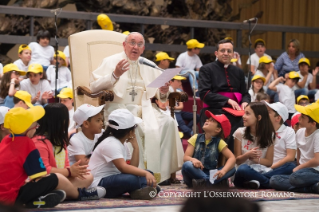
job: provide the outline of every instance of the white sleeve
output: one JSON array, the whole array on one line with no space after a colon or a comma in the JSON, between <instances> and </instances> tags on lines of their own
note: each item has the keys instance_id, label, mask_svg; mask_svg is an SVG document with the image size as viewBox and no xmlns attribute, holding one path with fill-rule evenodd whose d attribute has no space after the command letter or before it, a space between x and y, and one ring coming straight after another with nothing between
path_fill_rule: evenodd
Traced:
<instances>
[{"instance_id":1,"label":"white sleeve","mask_svg":"<svg viewBox=\"0 0 319 212\"><path fill-rule=\"evenodd\" d=\"M195 69L196 67L196 69L202 67L203 66L201 61L199 57L197 57L197 61Z\"/></svg>"},{"instance_id":2,"label":"white sleeve","mask_svg":"<svg viewBox=\"0 0 319 212\"><path fill-rule=\"evenodd\" d=\"M20 84L20 90L27 91L28 91L27 88L26 83L28 79L25 79L21 81Z\"/></svg>"},{"instance_id":3,"label":"white sleeve","mask_svg":"<svg viewBox=\"0 0 319 212\"><path fill-rule=\"evenodd\" d=\"M101 150L101 154L104 159L108 162L110 162L116 159L124 158L124 157L121 146L120 145L122 144L118 144L114 142L112 142L111 141L107 143L107 145L102 146Z\"/></svg>"},{"instance_id":4,"label":"white sleeve","mask_svg":"<svg viewBox=\"0 0 319 212\"><path fill-rule=\"evenodd\" d=\"M241 65L242 64L241 61L240 54L238 54L239 56L238 60L238 64Z\"/></svg>"},{"instance_id":5,"label":"white sleeve","mask_svg":"<svg viewBox=\"0 0 319 212\"><path fill-rule=\"evenodd\" d=\"M75 134L75 135L71 137L70 141L70 145L68 147L68 152L69 156L80 155L85 155L84 147L80 139L80 135L79 137L78 134Z\"/></svg>"},{"instance_id":6,"label":"white sleeve","mask_svg":"<svg viewBox=\"0 0 319 212\"><path fill-rule=\"evenodd\" d=\"M313 138L314 146L314 153L318 153L319 151L319 130L318 129L314 132L316 133Z\"/></svg>"},{"instance_id":7,"label":"white sleeve","mask_svg":"<svg viewBox=\"0 0 319 212\"><path fill-rule=\"evenodd\" d=\"M278 84L275 86L277 90L277 93L280 93L282 91L283 85L282 84Z\"/></svg>"},{"instance_id":8,"label":"white sleeve","mask_svg":"<svg viewBox=\"0 0 319 212\"><path fill-rule=\"evenodd\" d=\"M66 79L68 82L72 81L71 71L66 67L67 68ZM72 84L72 83L71 82L71 84Z\"/></svg>"},{"instance_id":9,"label":"white sleeve","mask_svg":"<svg viewBox=\"0 0 319 212\"><path fill-rule=\"evenodd\" d=\"M0 74L4 73L3 72L3 66L0 62Z\"/></svg>"},{"instance_id":10,"label":"white sleeve","mask_svg":"<svg viewBox=\"0 0 319 212\"><path fill-rule=\"evenodd\" d=\"M242 128L239 128L234 132L233 137L239 140L240 141L242 141L243 137L243 135Z\"/></svg>"},{"instance_id":11,"label":"white sleeve","mask_svg":"<svg viewBox=\"0 0 319 212\"><path fill-rule=\"evenodd\" d=\"M69 52L69 45L67 45L64 49L63 54L64 52L65 56L69 58L70 57Z\"/></svg>"},{"instance_id":12,"label":"white sleeve","mask_svg":"<svg viewBox=\"0 0 319 212\"><path fill-rule=\"evenodd\" d=\"M97 69L92 72L92 77L90 80L90 88L92 92L96 92L106 89L108 90L113 89L113 86L116 81L112 75L113 71L112 70L111 74L105 74L105 70L110 69L112 68L110 67L108 67L108 63L107 59L109 58L105 58L102 63ZM115 70L115 67L112 69Z\"/></svg>"},{"instance_id":13,"label":"white sleeve","mask_svg":"<svg viewBox=\"0 0 319 212\"><path fill-rule=\"evenodd\" d=\"M181 53L177 58L175 66L183 67L183 56Z\"/></svg>"},{"instance_id":14,"label":"white sleeve","mask_svg":"<svg viewBox=\"0 0 319 212\"><path fill-rule=\"evenodd\" d=\"M36 42L32 42L27 45L31 48L31 52L35 51L36 47L37 42L36 44Z\"/></svg>"},{"instance_id":15,"label":"white sleeve","mask_svg":"<svg viewBox=\"0 0 319 212\"><path fill-rule=\"evenodd\" d=\"M43 80L42 88L41 93L48 91L51 91L51 86L48 80Z\"/></svg>"},{"instance_id":16,"label":"white sleeve","mask_svg":"<svg viewBox=\"0 0 319 212\"><path fill-rule=\"evenodd\" d=\"M285 136L286 149L295 149L296 151L297 147L295 133L293 129L292 128L288 128L286 138Z\"/></svg>"},{"instance_id":17,"label":"white sleeve","mask_svg":"<svg viewBox=\"0 0 319 212\"><path fill-rule=\"evenodd\" d=\"M52 81L51 77L52 73L50 72L54 71L53 68L53 67L54 66L50 65L47 70L46 72L47 78L49 81Z\"/></svg>"},{"instance_id":18,"label":"white sleeve","mask_svg":"<svg viewBox=\"0 0 319 212\"><path fill-rule=\"evenodd\" d=\"M50 63L52 61L55 53L54 49L51 45L50 48L51 46L50 51Z\"/></svg>"}]
</instances>

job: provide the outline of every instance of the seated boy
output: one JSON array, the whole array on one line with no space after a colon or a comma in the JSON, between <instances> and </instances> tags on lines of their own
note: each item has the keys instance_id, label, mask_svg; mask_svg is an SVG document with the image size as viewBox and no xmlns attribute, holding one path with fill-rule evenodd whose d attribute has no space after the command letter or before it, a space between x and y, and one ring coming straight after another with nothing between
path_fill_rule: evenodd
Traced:
<instances>
[{"instance_id":1,"label":"seated boy","mask_svg":"<svg viewBox=\"0 0 319 212\"><path fill-rule=\"evenodd\" d=\"M174 58L170 57L169 56L166 52L160 52L156 54L155 58L155 62L158 67L165 70L165 69L169 68L170 64L171 61L175 60Z\"/></svg>"},{"instance_id":2,"label":"seated boy","mask_svg":"<svg viewBox=\"0 0 319 212\"><path fill-rule=\"evenodd\" d=\"M310 101L308 96L304 95L301 95L297 97L297 104L302 106L306 106L310 104L310 102L308 101Z\"/></svg>"},{"instance_id":3,"label":"seated boy","mask_svg":"<svg viewBox=\"0 0 319 212\"><path fill-rule=\"evenodd\" d=\"M39 153L31 139L26 136L29 130L33 129L37 125L36 121L40 119L45 114L43 107L37 106L26 110L20 107L11 109L6 115L4 121L4 127L10 130L11 134L6 136L0 144L0 197L0 201L9 204L14 204L21 205L32 208L46 208L55 206L65 199L66 195L64 191L60 190L56 190L59 184L59 179L58 175L52 174L47 176L47 172Z\"/></svg>"},{"instance_id":4,"label":"seated boy","mask_svg":"<svg viewBox=\"0 0 319 212\"><path fill-rule=\"evenodd\" d=\"M31 94L30 94L26 91L18 90L20 91L17 91L14 95L13 100L14 104L14 108L18 107L22 107L22 108L26 109L34 107L32 103L31 102L32 99Z\"/></svg>"},{"instance_id":5,"label":"seated boy","mask_svg":"<svg viewBox=\"0 0 319 212\"><path fill-rule=\"evenodd\" d=\"M319 194L319 127L319 103L314 103L305 107L299 105L295 105L296 110L302 114L299 119L299 123L302 128L298 130L296 134L297 148L298 148L297 157L298 166L293 169L293 173L290 175L277 175L273 176L270 180L270 186L277 190L297 192L306 193L315 193Z\"/></svg>"},{"instance_id":6,"label":"seated boy","mask_svg":"<svg viewBox=\"0 0 319 212\"><path fill-rule=\"evenodd\" d=\"M97 107L88 104L84 104L77 108L74 114L73 119L77 123L77 127L81 127L82 131L80 131L70 138L70 145L68 146L68 150L70 165L80 160L81 160L80 165L88 165L89 159L92 152L94 146L101 134L103 126L103 117L102 112L104 105Z\"/></svg>"},{"instance_id":7,"label":"seated boy","mask_svg":"<svg viewBox=\"0 0 319 212\"><path fill-rule=\"evenodd\" d=\"M76 133L75 123L73 119L74 112L73 101L74 103L73 96L73 92L71 88L63 88L57 96L58 97L60 98L60 103L64 104L67 108L69 112L69 126L68 130L69 134L69 138L72 134Z\"/></svg>"},{"instance_id":8,"label":"seated boy","mask_svg":"<svg viewBox=\"0 0 319 212\"><path fill-rule=\"evenodd\" d=\"M296 112L295 107L294 109L295 99L295 94L293 88L296 84L300 78L299 74L295 71L291 71L288 75L288 78L284 79L283 77L279 77L275 80L269 85L269 89L270 89L277 92L279 96L279 101L285 105L288 109L289 115L288 120L290 120L292 115ZM279 82L284 82L286 83L282 84Z\"/></svg>"},{"instance_id":9,"label":"seated boy","mask_svg":"<svg viewBox=\"0 0 319 212\"><path fill-rule=\"evenodd\" d=\"M180 130L185 135L190 138L193 134L193 128L192 130L193 124L193 113L183 111L183 102L177 102L174 110L176 119ZM181 80L186 80L186 78L181 76L179 76L177 75L170 80L170 92L179 92L179 90L178 90L181 86L182 83ZM200 115L196 114L196 123L200 122L199 121L199 116ZM184 120L188 121L188 122L187 126L186 124Z\"/></svg>"}]
</instances>

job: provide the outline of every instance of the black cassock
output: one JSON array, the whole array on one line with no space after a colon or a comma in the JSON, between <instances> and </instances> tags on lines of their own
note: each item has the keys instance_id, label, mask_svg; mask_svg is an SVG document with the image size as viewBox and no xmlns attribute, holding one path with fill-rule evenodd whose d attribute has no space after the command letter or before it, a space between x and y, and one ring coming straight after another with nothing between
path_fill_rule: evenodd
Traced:
<instances>
[{"instance_id":1,"label":"black cassock","mask_svg":"<svg viewBox=\"0 0 319 212\"><path fill-rule=\"evenodd\" d=\"M229 98L218 93L219 92L237 92L241 94L242 98L241 102L238 102L239 105L244 102L250 103L251 98L246 88L244 72L239 68L235 66L231 65L225 67L223 63L222 63L217 60L211 63L205 65L200 68L198 82L200 99L206 104L206 108L202 108L200 115L200 123L202 128L204 123L207 118L204 111L207 110L211 111L214 114L225 114L230 121L232 127L230 136L226 140L229 149L233 152L234 143L233 136L234 131L243 126L242 117L238 117L234 116L229 113L221 109L224 107L232 107L227 103Z\"/></svg>"}]
</instances>

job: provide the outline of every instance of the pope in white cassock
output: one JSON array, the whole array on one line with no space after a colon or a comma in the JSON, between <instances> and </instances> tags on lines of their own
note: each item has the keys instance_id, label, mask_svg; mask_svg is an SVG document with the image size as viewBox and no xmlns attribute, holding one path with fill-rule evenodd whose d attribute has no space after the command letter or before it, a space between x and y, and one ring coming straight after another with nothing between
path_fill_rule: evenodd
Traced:
<instances>
[{"instance_id":1,"label":"pope in white cassock","mask_svg":"<svg viewBox=\"0 0 319 212\"><path fill-rule=\"evenodd\" d=\"M169 94L169 90L167 85L158 89L146 87L147 85L160 75L162 71L138 63L138 59L145 49L145 41L142 35L136 32L133 32L128 35L123 43L124 51L120 53L105 58L102 63L96 70L92 72L94 80L90 84L90 88L92 92L97 92L105 89L114 91L114 98L113 102L107 102L105 106L105 120L114 109L125 108L132 112L134 116L142 118L143 122L137 128L135 133L139 146L139 168L147 169L153 172L157 182L161 182L170 178L171 174L181 169L183 162L183 150L176 123L173 118L162 113L157 107L152 105L151 98L155 97L165 103Z\"/></svg>"}]
</instances>

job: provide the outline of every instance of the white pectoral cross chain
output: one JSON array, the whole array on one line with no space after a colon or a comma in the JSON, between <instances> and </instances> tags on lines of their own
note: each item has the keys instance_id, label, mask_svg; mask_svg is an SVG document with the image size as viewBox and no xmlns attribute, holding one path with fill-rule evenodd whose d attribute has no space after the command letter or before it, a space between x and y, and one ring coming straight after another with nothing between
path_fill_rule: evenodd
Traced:
<instances>
[{"instance_id":1,"label":"white pectoral cross chain","mask_svg":"<svg viewBox=\"0 0 319 212\"><path fill-rule=\"evenodd\" d=\"M131 92L128 94L132 96L132 101L134 101L134 99L137 94L134 89L134 87Z\"/></svg>"}]
</instances>

